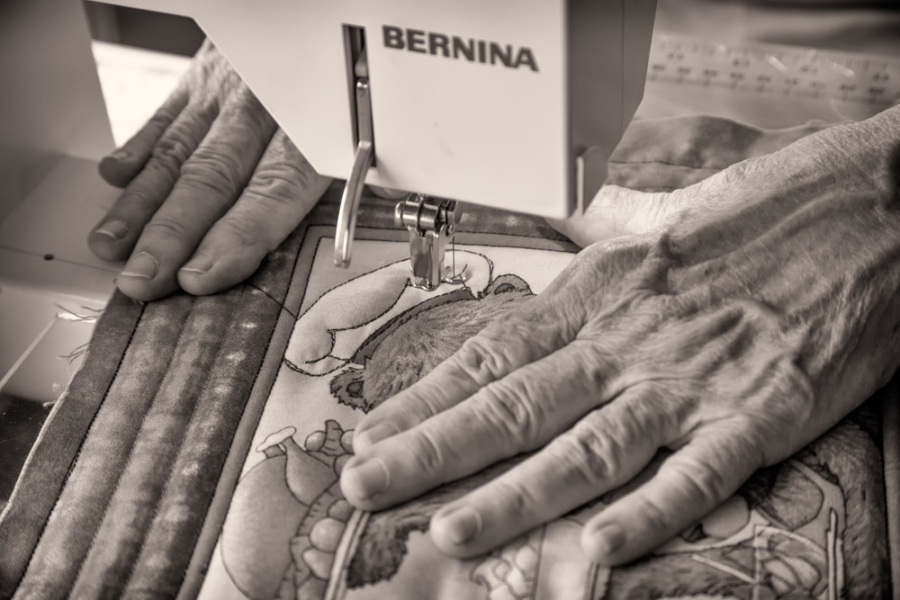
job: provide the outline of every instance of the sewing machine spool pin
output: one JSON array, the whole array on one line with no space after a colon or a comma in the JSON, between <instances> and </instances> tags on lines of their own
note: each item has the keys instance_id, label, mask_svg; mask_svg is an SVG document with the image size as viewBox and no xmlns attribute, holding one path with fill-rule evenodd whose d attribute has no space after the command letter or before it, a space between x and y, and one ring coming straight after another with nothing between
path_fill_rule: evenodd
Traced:
<instances>
[{"instance_id":1,"label":"sewing machine spool pin","mask_svg":"<svg viewBox=\"0 0 900 600\"><path fill-rule=\"evenodd\" d=\"M404 200L398 203L395 208L395 222L399 225L406 226L409 232L410 246L410 264L413 286L428 291L433 291L442 283L461 284L469 279L470 273L465 267L458 274L455 270L455 252L452 266L444 266L445 249L452 240L461 217L461 205L458 201L436 198L420 194L412 194Z\"/></svg>"}]
</instances>

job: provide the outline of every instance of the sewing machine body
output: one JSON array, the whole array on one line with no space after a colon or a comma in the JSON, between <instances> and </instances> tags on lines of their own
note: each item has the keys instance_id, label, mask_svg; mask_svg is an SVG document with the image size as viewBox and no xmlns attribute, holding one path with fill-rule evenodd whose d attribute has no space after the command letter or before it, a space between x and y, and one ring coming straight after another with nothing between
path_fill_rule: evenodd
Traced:
<instances>
[{"instance_id":1,"label":"sewing machine body","mask_svg":"<svg viewBox=\"0 0 900 600\"><path fill-rule=\"evenodd\" d=\"M606 177L606 162L642 98L656 0L456 0L442 3L411 0L269 0L262 2L207 0L113 0L116 4L192 16L230 61L319 173L343 179L350 175L358 140L350 34L355 28L365 33L375 161L364 177L369 184L551 217L564 217L590 201Z\"/></svg>"}]
</instances>

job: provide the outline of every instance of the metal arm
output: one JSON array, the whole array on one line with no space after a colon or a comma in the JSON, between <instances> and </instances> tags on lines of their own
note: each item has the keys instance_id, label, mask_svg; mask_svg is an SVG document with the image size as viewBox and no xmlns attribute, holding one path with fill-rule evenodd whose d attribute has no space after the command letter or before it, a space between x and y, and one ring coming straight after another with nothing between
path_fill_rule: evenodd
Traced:
<instances>
[{"instance_id":1,"label":"metal arm","mask_svg":"<svg viewBox=\"0 0 900 600\"><path fill-rule=\"evenodd\" d=\"M368 77L364 53L357 62L356 69L357 78L355 95L357 118L358 142L353 165L343 193L338 218L335 242L334 265L341 267L348 267L351 259L352 243L354 237L358 211L367 173L374 160L374 149Z\"/></svg>"}]
</instances>

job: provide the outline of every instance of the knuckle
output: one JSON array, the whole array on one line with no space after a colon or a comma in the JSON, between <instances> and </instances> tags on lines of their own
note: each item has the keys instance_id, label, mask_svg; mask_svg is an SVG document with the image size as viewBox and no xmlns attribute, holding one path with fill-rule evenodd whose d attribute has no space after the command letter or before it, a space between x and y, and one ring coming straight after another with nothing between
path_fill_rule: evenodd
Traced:
<instances>
[{"instance_id":1,"label":"knuckle","mask_svg":"<svg viewBox=\"0 0 900 600\"><path fill-rule=\"evenodd\" d=\"M187 137L176 129L172 129L158 141L151 153L151 160L148 165L165 170L174 179L179 174L181 166L190 156L194 146L188 142Z\"/></svg>"},{"instance_id":2,"label":"knuckle","mask_svg":"<svg viewBox=\"0 0 900 600\"><path fill-rule=\"evenodd\" d=\"M697 506L715 506L725 501L731 494L731 490L725 477L715 468L708 464L695 461L674 464L676 473L680 476L684 492L689 500Z\"/></svg>"},{"instance_id":3,"label":"knuckle","mask_svg":"<svg viewBox=\"0 0 900 600\"><path fill-rule=\"evenodd\" d=\"M177 115L170 109L166 107L160 107L147 122L148 129L159 131L163 131L169 127Z\"/></svg>"},{"instance_id":4,"label":"knuckle","mask_svg":"<svg viewBox=\"0 0 900 600\"><path fill-rule=\"evenodd\" d=\"M527 392L516 390L504 383L498 382L484 388L485 400L479 404L478 414L483 422L494 432L516 450L530 449L540 442L541 406L531 399Z\"/></svg>"},{"instance_id":5,"label":"knuckle","mask_svg":"<svg viewBox=\"0 0 900 600\"><path fill-rule=\"evenodd\" d=\"M570 435L559 438L556 450L559 454L560 460L580 482L590 487L596 487L609 482L610 478L615 478L621 471L621 458L619 450L609 437L601 435L594 427L575 426Z\"/></svg>"},{"instance_id":6,"label":"knuckle","mask_svg":"<svg viewBox=\"0 0 900 600\"><path fill-rule=\"evenodd\" d=\"M226 216L217 223L215 235L227 240L227 245L230 249L239 250L245 250L259 246L263 248L266 253L271 252L277 246L266 233L266 228L252 218L241 218Z\"/></svg>"},{"instance_id":7,"label":"knuckle","mask_svg":"<svg viewBox=\"0 0 900 600\"><path fill-rule=\"evenodd\" d=\"M191 234L185 224L178 220L165 216L157 215L145 226L144 231L147 235L153 239L162 240L188 240Z\"/></svg>"},{"instance_id":8,"label":"knuckle","mask_svg":"<svg viewBox=\"0 0 900 600\"><path fill-rule=\"evenodd\" d=\"M181 169L181 181L188 185L225 196L233 195L245 183L238 157L241 151L229 143L216 141L197 149L184 163Z\"/></svg>"},{"instance_id":9,"label":"knuckle","mask_svg":"<svg viewBox=\"0 0 900 600\"><path fill-rule=\"evenodd\" d=\"M664 509L656 499L647 497L644 495L634 498L635 502L635 511L639 516L644 525L647 530L663 533L671 532L675 527L675 522L672 513Z\"/></svg>"},{"instance_id":10,"label":"knuckle","mask_svg":"<svg viewBox=\"0 0 900 600\"><path fill-rule=\"evenodd\" d=\"M599 392L609 388L611 382L619 372L619 367L608 349L588 335L572 341L568 346L573 349L577 349L578 353L573 355L579 367L579 372L591 389Z\"/></svg>"},{"instance_id":11,"label":"knuckle","mask_svg":"<svg viewBox=\"0 0 900 600\"><path fill-rule=\"evenodd\" d=\"M439 443L429 434L419 432L415 437L411 445L412 453L412 458L419 472L427 478L440 477L448 463Z\"/></svg>"},{"instance_id":12,"label":"knuckle","mask_svg":"<svg viewBox=\"0 0 900 600\"><path fill-rule=\"evenodd\" d=\"M627 445L640 438L649 436L663 445L683 435L683 430L691 423L690 416L695 402L693 394L684 392L677 383L668 384L652 381L639 383L632 388L634 395L626 402L621 402L617 407L617 420L607 426L616 430L616 437L622 445Z\"/></svg>"},{"instance_id":13,"label":"knuckle","mask_svg":"<svg viewBox=\"0 0 900 600\"><path fill-rule=\"evenodd\" d=\"M178 179L181 167L181 160L170 154L162 150L157 145L154 149L149 160L144 168L148 172L157 176L161 176L163 180L173 183Z\"/></svg>"},{"instance_id":14,"label":"knuckle","mask_svg":"<svg viewBox=\"0 0 900 600\"><path fill-rule=\"evenodd\" d=\"M497 479L493 484L495 493L503 509L505 515L512 521L523 519L527 519L540 508L541 504L532 492L526 487L520 483L508 481L503 479Z\"/></svg>"},{"instance_id":15,"label":"knuckle","mask_svg":"<svg viewBox=\"0 0 900 600\"><path fill-rule=\"evenodd\" d=\"M312 177L316 175L314 171L303 169L284 160L261 163L252 177L248 186L248 191L260 199L283 205L294 205L298 199L303 199L305 192L313 186Z\"/></svg>"},{"instance_id":16,"label":"knuckle","mask_svg":"<svg viewBox=\"0 0 900 600\"><path fill-rule=\"evenodd\" d=\"M414 421L424 421L443 412L446 408L443 404L441 396L426 388L414 396L409 396L415 398L415 402L410 406L406 407L409 417L412 417ZM409 384L403 381L393 381L386 392L386 397L390 398L405 390Z\"/></svg>"},{"instance_id":17,"label":"knuckle","mask_svg":"<svg viewBox=\"0 0 900 600\"><path fill-rule=\"evenodd\" d=\"M122 202L128 206L130 210L136 210L143 216L145 220L149 220L158 209L161 203L169 192L169 188L159 188L146 185L146 182L140 182L135 181L127 188L122 197Z\"/></svg>"},{"instance_id":18,"label":"knuckle","mask_svg":"<svg viewBox=\"0 0 900 600\"><path fill-rule=\"evenodd\" d=\"M225 198L232 199L236 194L236 189L220 177L212 176L205 170L201 172L197 170L190 169L186 170L184 168L178 182L183 186L196 192L202 194L210 194L217 198Z\"/></svg>"},{"instance_id":19,"label":"knuckle","mask_svg":"<svg viewBox=\"0 0 900 600\"><path fill-rule=\"evenodd\" d=\"M501 378L508 371L509 361L499 349L495 342L482 333L471 338L464 343L460 351L454 357L457 367L476 384L483 387Z\"/></svg>"}]
</instances>

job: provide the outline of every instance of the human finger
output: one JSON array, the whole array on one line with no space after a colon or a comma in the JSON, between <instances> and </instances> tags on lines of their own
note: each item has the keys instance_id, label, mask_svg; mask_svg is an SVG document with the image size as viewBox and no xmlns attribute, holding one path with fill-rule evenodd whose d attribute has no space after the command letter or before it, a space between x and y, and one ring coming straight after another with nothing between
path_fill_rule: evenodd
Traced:
<instances>
[{"instance_id":1,"label":"human finger","mask_svg":"<svg viewBox=\"0 0 900 600\"><path fill-rule=\"evenodd\" d=\"M126 187L142 169L162 136L178 117L189 101L189 94L187 84L183 80L144 126L123 145L102 159L98 167L101 177L110 184L122 188Z\"/></svg>"},{"instance_id":2,"label":"human finger","mask_svg":"<svg viewBox=\"0 0 900 600\"><path fill-rule=\"evenodd\" d=\"M537 362L521 367L509 375L484 387L467 400L404 432L388 438L356 453L342 473L342 490L351 503L367 510L378 510L409 499L440 485L474 473L498 461L544 445L592 409L608 399L609 381L614 379L614 365L603 356L571 345Z\"/></svg>"},{"instance_id":3,"label":"human finger","mask_svg":"<svg viewBox=\"0 0 900 600\"><path fill-rule=\"evenodd\" d=\"M627 389L604 407L594 410L536 454L473 492L445 506L432 518L430 530L433 541L442 552L456 557L469 557L489 551L532 529L564 514L631 480L650 462L658 448L671 442L677 435L678 423L667 410L661 386L654 384L642 384Z\"/></svg>"},{"instance_id":4,"label":"human finger","mask_svg":"<svg viewBox=\"0 0 900 600\"><path fill-rule=\"evenodd\" d=\"M262 259L285 239L308 213L330 184L331 179L318 174L280 128L270 142L248 185L232 208L208 232L192 257L178 272L178 280L181 287L188 292L197 295L210 294L230 287L249 277L257 268Z\"/></svg>"},{"instance_id":5,"label":"human finger","mask_svg":"<svg viewBox=\"0 0 900 600\"><path fill-rule=\"evenodd\" d=\"M170 195L145 226L131 257L117 279L119 290L133 298L146 301L166 295L178 288L176 273L190 257L205 235L233 204L246 185L275 131L275 122L246 87L244 93L233 97L227 102L203 141L184 163Z\"/></svg>"},{"instance_id":6,"label":"human finger","mask_svg":"<svg viewBox=\"0 0 900 600\"><path fill-rule=\"evenodd\" d=\"M523 306L500 317L464 343L459 350L416 383L376 408L359 423L354 434L354 450L358 453L364 451L377 442L397 433L411 428L461 402L486 386L501 379L521 367L536 362L563 347L576 336L580 325L581 308L569 305L564 298L545 291L545 295L533 299Z\"/></svg>"},{"instance_id":7,"label":"human finger","mask_svg":"<svg viewBox=\"0 0 900 600\"><path fill-rule=\"evenodd\" d=\"M762 450L751 443L737 430L721 429L715 433L696 438L667 458L653 477L636 490L619 499L587 523L582 531L582 546L587 556L593 561L603 565L619 565L635 559L655 549L711 512L735 493L742 483L763 465Z\"/></svg>"},{"instance_id":8,"label":"human finger","mask_svg":"<svg viewBox=\"0 0 900 600\"><path fill-rule=\"evenodd\" d=\"M182 165L195 150L207 134L217 113L214 107L187 106L159 138L143 168L126 188L101 221L89 235L88 244L93 253L103 259L113 261L123 260L129 256L143 229L169 195L180 173Z\"/></svg>"}]
</instances>

